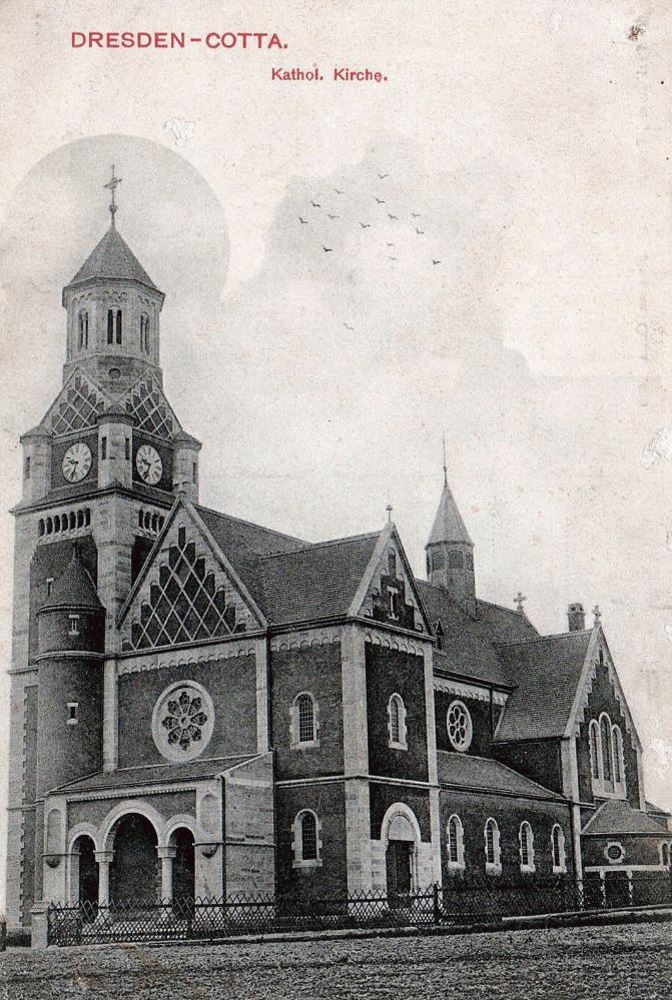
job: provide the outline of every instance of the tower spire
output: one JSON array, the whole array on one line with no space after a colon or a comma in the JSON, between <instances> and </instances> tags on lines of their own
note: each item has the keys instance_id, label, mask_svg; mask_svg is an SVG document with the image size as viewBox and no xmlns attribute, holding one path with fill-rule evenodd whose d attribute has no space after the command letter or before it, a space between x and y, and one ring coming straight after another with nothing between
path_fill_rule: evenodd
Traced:
<instances>
[{"instance_id":1,"label":"tower spire","mask_svg":"<svg viewBox=\"0 0 672 1000\"><path fill-rule=\"evenodd\" d=\"M112 163L111 170L111 178L104 186L105 189L109 189L111 192L111 201L108 207L111 215L111 227L115 229L115 216L117 209L115 195L116 187L121 183L122 179L115 176L115 167Z\"/></svg>"},{"instance_id":2,"label":"tower spire","mask_svg":"<svg viewBox=\"0 0 672 1000\"><path fill-rule=\"evenodd\" d=\"M442 435L443 455L443 463L444 485L444 490L448 488L447 471L446 448L445 434L445 430Z\"/></svg>"}]
</instances>

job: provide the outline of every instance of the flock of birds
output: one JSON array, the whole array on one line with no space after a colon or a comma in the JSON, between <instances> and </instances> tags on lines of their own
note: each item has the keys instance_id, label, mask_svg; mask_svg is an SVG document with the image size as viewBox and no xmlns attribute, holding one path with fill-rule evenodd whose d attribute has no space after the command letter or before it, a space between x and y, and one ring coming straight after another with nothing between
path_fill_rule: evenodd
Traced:
<instances>
[{"instance_id":1,"label":"flock of birds","mask_svg":"<svg viewBox=\"0 0 672 1000\"><path fill-rule=\"evenodd\" d=\"M322 210L330 221L340 220L343 216L326 210L320 202L310 199L310 209ZM425 235L425 230L420 228L421 223L416 222L422 217L420 213L411 211L410 215L416 236L421 237ZM375 229L378 224L373 222L357 220L362 230ZM400 216L385 209L388 223L401 221ZM311 226L311 218L298 215L298 221L301 226ZM372 198L379 207L387 204L386 199L376 195ZM327 254L334 252L334 247L321 243L323 252ZM396 250L396 243L385 241L386 251ZM377 179L381 182L390 177L389 173L377 173ZM334 192L338 197L347 194L344 189L334 188ZM387 259L392 262L396 262L399 258L392 253L388 252ZM431 257L432 266L441 266L442 260ZM353 329L345 324L347 329Z\"/></svg>"}]
</instances>

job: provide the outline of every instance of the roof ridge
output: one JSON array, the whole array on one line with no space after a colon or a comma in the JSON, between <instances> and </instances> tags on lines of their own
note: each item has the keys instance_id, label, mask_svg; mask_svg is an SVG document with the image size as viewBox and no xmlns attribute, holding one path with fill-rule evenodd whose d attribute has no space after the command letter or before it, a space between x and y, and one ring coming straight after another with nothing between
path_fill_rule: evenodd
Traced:
<instances>
[{"instance_id":1,"label":"roof ridge","mask_svg":"<svg viewBox=\"0 0 672 1000\"><path fill-rule=\"evenodd\" d=\"M270 534L277 535L283 538L300 543L300 547L311 547L314 543L305 540L300 538L257 523L228 514L202 504L194 504L195 508L199 511L203 510L216 516L233 522L264 531Z\"/></svg>"},{"instance_id":2,"label":"roof ridge","mask_svg":"<svg viewBox=\"0 0 672 1000\"><path fill-rule=\"evenodd\" d=\"M477 604L485 604L486 605L508 613L515 616L520 619L524 619L530 622L524 612L520 612L515 609L490 601L476 597Z\"/></svg>"},{"instance_id":3,"label":"roof ridge","mask_svg":"<svg viewBox=\"0 0 672 1000\"><path fill-rule=\"evenodd\" d=\"M505 647L523 645L527 645L533 643L537 643L575 636L586 636L592 634L593 628L589 629L574 631L568 631L546 635L532 637L528 639L517 640L509 642L498 640L492 640L494 646Z\"/></svg>"},{"instance_id":4,"label":"roof ridge","mask_svg":"<svg viewBox=\"0 0 672 1000\"><path fill-rule=\"evenodd\" d=\"M480 755L437 749L437 753L452 754L457 758L464 760L472 759L485 761L493 764L503 769L517 777L535 786L544 792L552 796L561 799L565 797L542 785L527 775L512 768L493 757L487 757Z\"/></svg>"},{"instance_id":5,"label":"roof ridge","mask_svg":"<svg viewBox=\"0 0 672 1000\"><path fill-rule=\"evenodd\" d=\"M268 553L258 556L262 561L267 559L295 554L298 552L310 551L331 546L373 538L379 537L380 532L372 532L349 536L345 536L341 538L328 540L323 542L311 543L293 549Z\"/></svg>"}]
</instances>

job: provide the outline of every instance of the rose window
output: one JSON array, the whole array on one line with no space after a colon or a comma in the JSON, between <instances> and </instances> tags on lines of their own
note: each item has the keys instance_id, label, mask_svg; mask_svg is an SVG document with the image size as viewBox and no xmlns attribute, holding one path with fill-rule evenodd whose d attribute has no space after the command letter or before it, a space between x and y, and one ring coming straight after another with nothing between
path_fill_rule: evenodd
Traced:
<instances>
[{"instance_id":1,"label":"rose window","mask_svg":"<svg viewBox=\"0 0 672 1000\"><path fill-rule=\"evenodd\" d=\"M159 698L154 709L152 724L152 733L156 745L162 755L171 761L188 761L198 756L206 747L211 737L214 724L214 708L211 700L204 688L194 682L184 682L169 687Z\"/></svg>"},{"instance_id":2,"label":"rose window","mask_svg":"<svg viewBox=\"0 0 672 1000\"><path fill-rule=\"evenodd\" d=\"M462 752L466 751L469 747L471 743L473 734L473 729L471 717L469 711L462 701L454 701L449 707L447 714L447 728L449 740L455 750Z\"/></svg>"}]
</instances>

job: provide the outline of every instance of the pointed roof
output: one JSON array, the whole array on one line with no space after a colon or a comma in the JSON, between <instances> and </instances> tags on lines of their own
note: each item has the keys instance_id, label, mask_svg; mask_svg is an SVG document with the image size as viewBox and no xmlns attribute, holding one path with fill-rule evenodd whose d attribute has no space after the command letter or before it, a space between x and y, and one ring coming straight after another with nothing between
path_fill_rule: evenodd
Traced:
<instances>
[{"instance_id":1,"label":"pointed roof","mask_svg":"<svg viewBox=\"0 0 672 1000\"><path fill-rule=\"evenodd\" d=\"M115 227L111 226L69 283L66 288L97 279L116 279L136 281L157 292L157 288Z\"/></svg>"},{"instance_id":2,"label":"pointed roof","mask_svg":"<svg viewBox=\"0 0 672 1000\"><path fill-rule=\"evenodd\" d=\"M461 542L471 545L473 544L448 484L445 480L439 506L429 538L428 545L444 542Z\"/></svg>"},{"instance_id":3,"label":"pointed roof","mask_svg":"<svg viewBox=\"0 0 672 1000\"><path fill-rule=\"evenodd\" d=\"M71 560L63 573L56 581L50 594L45 601L40 610L50 609L60 607L74 607L95 610L101 610L103 606L99 599L96 588L90 575L79 558L76 547L74 547Z\"/></svg>"},{"instance_id":4,"label":"pointed roof","mask_svg":"<svg viewBox=\"0 0 672 1000\"><path fill-rule=\"evenodd\" d=\"M602 804L588 821L581 832L583 836L610 836L631 834L636 835L651 835L663 838L667 832L664 827L645 812L633 808L627 800L609 799Z\"/></svg>"}]
</instances>

